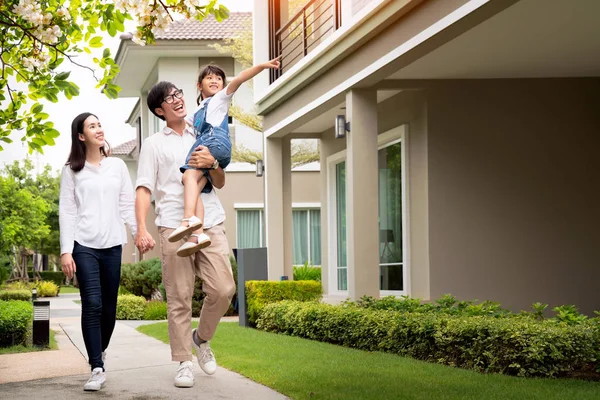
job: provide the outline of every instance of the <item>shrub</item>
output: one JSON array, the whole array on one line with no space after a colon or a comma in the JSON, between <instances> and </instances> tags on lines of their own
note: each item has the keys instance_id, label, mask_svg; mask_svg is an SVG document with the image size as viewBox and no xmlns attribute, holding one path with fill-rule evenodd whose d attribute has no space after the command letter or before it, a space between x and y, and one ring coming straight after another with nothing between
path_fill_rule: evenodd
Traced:
<instances>
[{"instance_id":1,"label":"shrub","mask_svg":"<svg viewBox=\"0 0 600 400\"><path fill-rule=\"evenodd\" d=\"M492 316L457 316L444 313L415 313L363 308L348 304L335 306L313 302L309 303L286 301L265 306L257 322L257 328L370 351L382 351L428 361L490 373L500 373L522 376L559 376L567 372L581 369L596 361L599 353L599 323L590 321L583 321L578 325L569 325L552 320L537 321L530 317L516 316L509 318L499 318Z\"/></svg>"},{"instance_id":2,"label":"shrub","mask_svg":"<svg viewBox=\"0 0 600 400\"><path fill-rule=\"evenodd\" d=\"M162 320L167 319L167 306L166 302L162 301L150 301L146 303L144 319L147 320Z\"/></svg>"},{"instance_id":3,"label":"shrub","mask_svg":"<svg viewBox=\"0 0 600 400\"><path fill-rule=\"evenodd\" d=\"M29 301L6 301L0 302L0 347L4 347L21 344L25 345L27 340L28 329L33 318L33 306Z\"/></svg>"},{"instance_id":4,"label":"shrub","mask_svg":"<svg viewBox=\"0 0 600 400\"><path fill-rule=\"evenodd\" d=\"M322 287L320 283L315 281L246 281L246 290L248 321L251 323L255 323L265 305L284 300L311 301L320 299L322 295Z\"/></svg>"},{"instance_id":5,"label":"shrub","mask_svg":"<svg viewBox=\"0 0 600 400\"><path fill-rule=\"evenodd\" d=\"M49 281L38 281L34 283L34 287L36 288L38 297L54 297L58 295L59 290L59 286L53 282Z\"/></svg>"},{"instance_id":6,"label":"shrub","mask_svg":"<svg viewBox=\"0 0 600 400\"><path fill-rule=\"evenodd\" d=\"M132 264L123 264L121 270L121 285L131 293L138 296L142 296L149 299L154 291L157 290L159 285L162 281L162 270L160 258L156 257L151 259Z\"/></svg>"},{"instance_id":7,"label":"shrub","mask_svg":"<svg viewBox=\"0 0 600 400\"><path fill-rule=\"evenodd\" d=\"M146 302L145 298L141 296L129 295L119 295L117 302L117 314L116 318L119 320L143 320L145 315Z\"/></svg>"},{"instance_id":8,"label":"shrub","mask_svg":"<svg viewBox=\"0 0 600 400\"><path fill-rule=\"evenodd\" d=\"M26 290L3 290L5 291L0 291L0 300L6 301L13 300L31 301L32 297L32 293L30 291Z\"/></svg>"},{"instance_id":9,"label":"shrub","mask_svg":"<svg viewBox=\"0 0 600 400\"><path fill-rule=\"evenodd\" d=\"M65 281L65 274L61 271L40 271L40 277L41 277L43 281L49 281L54 282L57 286L61 286Z\"/></svg>"},{"instance_id":10,"label":"shrub","mask_svg":"<svg viewBox=\"0 0 600 400\"><path fill-rule=\"evenodd\" d=\"M293 278L295 281L310 280L321 281L321 268L312 266L307 262L301 266L293 266Z\"/></svg>"},{"instance_id":11,"label":"shrub","mask_svg":"<svg viewBox=\"0 0 600 400\"><path fill-rule=\"evenodd\" d=\"M27 290L31 291L31 290L34 286L34 282L14 281L4 286L5 289L12 290Z\"/></svg>"}]
</instances>

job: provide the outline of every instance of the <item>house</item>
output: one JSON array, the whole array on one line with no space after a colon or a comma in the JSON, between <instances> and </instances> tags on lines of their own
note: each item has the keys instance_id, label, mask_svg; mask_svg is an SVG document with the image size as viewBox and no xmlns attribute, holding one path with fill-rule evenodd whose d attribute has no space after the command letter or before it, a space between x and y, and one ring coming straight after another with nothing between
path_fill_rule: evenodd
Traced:
<instances>
[{"instance_id":1,"label":"house","mask_svg":"<svg viewBox=\"0 0 600 400\"><path fill-rule=\"evenodd\" d=\"M188 112L194 112L197 96L196 83L201 68L208 63L216 63L224 69L229 78L236 75L244 68L230 56L220 53L211 46L215 44L223 44L223 40L233 36L251 17L251 13L231 13L230 18L221 23L210 17L201 22L193 20L173 23L169 31L157 37L156 44L151 46L140 46L134 43L129 34L122 35L120 45L115 58L121 69L114 82L122 88L120 97L138 97L138 101L126 122L137 129L137 138L113 149L113 154L121 158L127 163L133 184L136 179L139 150L148 137L163 128L164 122L157 118L146 107L146 97L149 90L156 82L167 80L177 84L184 91ZM231 248L264 247L264 179L258 175L256 166L246 163L232 162L226 169L226 186L217 192L227 215L225 226ZM294 191L291 195L294 200L294 208L296 248L294 262L300 264L307 262L320 265L320 219L319 162L314 162L295 168L293 173ZM263 143L262 134L232 119L229 123L233 144L255 151L262 151ZM233 103L248 112L253 110L253 99L251 86L243 85L234 96ZM140 260L134 245L131 240L123 250L123 262L132 262ZM156 216L152 206L147 221L147 227L158 243L158 232L154 222ZM159 245L144 258L160 256Z\"/></svg>"},{"instance_id":2,"label":"house","mask_svg":"<svg viewBox=\"0 0 600 400\"><path fill-rule=\"evenodd\" d=\"M293 1L254 0L254 41L255 61L282 55L282 69L254 80L254 98L259 115L264 116L266 233L270 280L282 275L293 253L290 191L295 189L288 160L290 138L315 138L321 142L321 235L323 288L327 299L334 301L348 297L402 295L433 300L448 292L462 299L492 300L517 311L539 301L550 305L573 304L587 314L600 309L598 246L600 242L600 204L597 188L600 183L600 158L596 153L600 145L600 2L593 0L391 0L307 1L295 10Z\"/></svg>"}]
</instances>

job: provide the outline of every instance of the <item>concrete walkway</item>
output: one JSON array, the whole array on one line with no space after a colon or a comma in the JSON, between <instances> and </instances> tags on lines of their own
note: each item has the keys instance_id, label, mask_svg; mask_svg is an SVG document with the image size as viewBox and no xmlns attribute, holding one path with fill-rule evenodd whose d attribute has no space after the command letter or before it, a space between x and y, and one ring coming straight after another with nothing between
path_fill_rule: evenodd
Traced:
<instances>
[{"instance_id":1,"label":"concrete walkway","mask_svg":"<svg viewBox=\"0 0 600 400\"><path fill-rule=\"evenodd\" d=\"M219 367L215 375L207 376L201 371L194 357L195 369L195 387L187 389L173 387L173 381L178 364L171 361L169 346L134 330L140 322L118 320L106 356L107 386L96 394L104 398L131 399L221 399L280 400L286 397L262 385L256 383L240 375ZM80 306L73 301L79 299L79 295L62 295L51 300L51 327L55 332L59 350L5 355L0 355L0 399L68 399L94 396L94 392L83 392L83 385L89 377L89 366L80 326ZM218 363L219 355L215 354Z\"/></svg>"}]
</instances>

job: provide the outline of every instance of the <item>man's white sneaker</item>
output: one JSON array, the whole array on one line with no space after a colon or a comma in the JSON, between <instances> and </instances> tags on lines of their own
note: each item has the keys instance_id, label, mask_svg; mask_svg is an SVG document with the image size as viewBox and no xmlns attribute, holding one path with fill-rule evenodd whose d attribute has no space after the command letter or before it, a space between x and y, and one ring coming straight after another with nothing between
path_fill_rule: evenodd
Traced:
<instances>
[{"instance_id":1,"label":"man's white sneaker","mask_svg":"<svg viewBox=\"0 0 600 400\"><path fill-rule=\"evenodd\" d=\"M193 363L190 361L185 361L180 363L174 383L176 387L187 388L193 387L194 383L194 376Z\"/></svg>"},{"instance_id":2,"label":"man's white sneaker","mask_svg":"<svg viewBox=\"0 0 600 400\"><path fill-rule=\"evenodd\" d=\"M106 382L106 375L102 368L97 367L93 369L91 376L84 386L84 391L97 391L104 387Z\"/></svg>"},{"instance_id":3,"label":"man's white sneaker","mask_svg":"<svg viewBox=\"0 0 600 400\"><path fill-rule=\"evenodd\" d=\"M216 360L210 346L210 342L205 342L199 345L196 344L196 329L192 330L193 339L193 343L198 361L199 365L204 372L209 375L213 375L217 369L217 365Z\"/></svg>"}]
</instances>

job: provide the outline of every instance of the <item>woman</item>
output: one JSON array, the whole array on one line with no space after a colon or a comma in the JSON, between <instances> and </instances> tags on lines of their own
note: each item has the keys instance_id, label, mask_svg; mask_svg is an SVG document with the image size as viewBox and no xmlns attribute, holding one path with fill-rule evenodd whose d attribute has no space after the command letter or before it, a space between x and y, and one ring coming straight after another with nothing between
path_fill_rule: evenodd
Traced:
<instances>
[{"instance_id":1,"label":"woman","mask_svg":"<svg viewBox=\"0 0 600 400\"><path fill-rule=\"evenodd\" d=\"M84 390L91 391L99 390L105 385L104 352L108 346L115 325L117 300L120 278L122 245L127 242L123 220L128 224L134 236L137 230L134 207L133 189L127 167L121 159L110 157L102 126L97 117L90 113L82 113L72 121L72 138L71 151L61 176L59 210L61 261L63 272L70 279L76 274L80 289L82 310L81 327L92 371L90 378L84 386Z\"/></svg>"}]
</instances>

